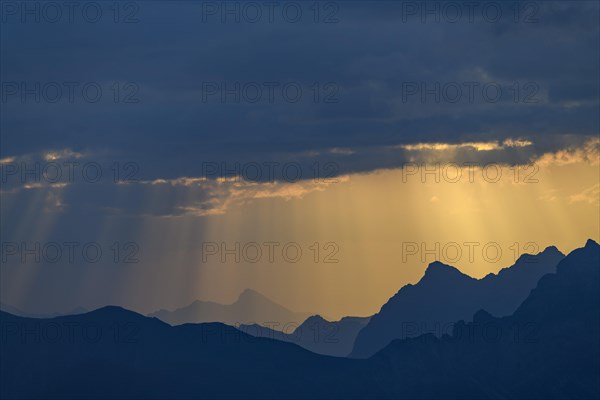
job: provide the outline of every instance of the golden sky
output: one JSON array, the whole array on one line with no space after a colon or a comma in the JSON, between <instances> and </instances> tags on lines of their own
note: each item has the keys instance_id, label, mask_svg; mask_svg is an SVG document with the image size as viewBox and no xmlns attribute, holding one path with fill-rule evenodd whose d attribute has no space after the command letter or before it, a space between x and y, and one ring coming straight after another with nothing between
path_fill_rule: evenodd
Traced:
<instances>
[{"instance_id":1,"label":"golden sky","mask_svg":"<svg viewBox=\"0 0 600 400\"><path fill-rule=\"evenodd\" d=\"M2 301L12 305L27 304L38 309L31 299L55 308L94 307L117 304L143 312L184 306L197 299L231 303L246 288L254 289L292 310L319 313L331 318L374 313L405 284L418 282L429 262L440 260L477 279L513 264L521 253L536 253L553 244L565 253L582 246L587 238L600 239L598 142L592 139L586 146L543 155L531 165L482 164L469 167L454 159L464 146L436 145L413 145L414 161L401 168L345 175L328 182L307 180L294 183L268 182L210 182L202 178L184 178L137 183L150 189L170 189L162 192L148 192L139 207L161 205L175 195L185 200L184 213L175 215L124 217L119 214L103 217L98 225L81 226L78 220L68 222L69 207L62 200L63 187L34 188L28 204L4 193L3 213L16 206L29 210L11 237L54 241L57 229L73 235L76 229L92 230L94 238L105 245L118 238L136 241L141 252L138 265L32 266L24 268L3 268ZM209 195L210 208L205 209L195 203L197 186ZM467 144L477 152L493 151L494 146ZM118 191L121 201L128 196ZM528 146L514 142L507 146ZM234 251L223 256L223 249Z\"/></svg>"}]
</instances>

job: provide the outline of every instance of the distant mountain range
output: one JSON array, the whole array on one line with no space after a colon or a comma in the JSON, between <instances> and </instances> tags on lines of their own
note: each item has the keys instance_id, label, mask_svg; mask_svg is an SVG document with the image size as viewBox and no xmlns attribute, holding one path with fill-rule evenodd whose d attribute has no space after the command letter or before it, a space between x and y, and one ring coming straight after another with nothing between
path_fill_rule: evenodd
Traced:
<instances>
[{"instance_id":1,"label":"distant mountain range","mask_svg":"<svg viewBox=\"0 0 600 400\"><path fill-rule=\"evenodd\" d=\"M59 316L69 315L82 314L90 311L82 307L77 307L68 312L58 313L45 314L29 313L23 311L17 308L4 303L0 303L0 310L11 314L24 317L35 318L51 318Z\"/></svg>"},{"instance_id":2,"label":"distant mountain range","mask_svg":"<svg viewBox=\"0 0 600 400\"><path fill-rule=\"evenodd\" d=\"M431 333L438 337L452 332L452 325L459 320L469 320L477 310L484 309L496 316L503 316L512 314L535 286L538 280L544 275L555 271L557 265L565 256L555 247L549 247L537 255L523 254L513 266L503 269L497 274L490 274L479 280L462 273L456 268L437 262L430 264L423 277L417 284L403 286L371 319L367 326L359 332L350 356L358 358L366 358L371 356L395 339L400 339Z\"/></svg>"},{"instance_id":3,"label":"distant mountain range","mask_svg":"<svg viewBox=\"0 0 600 400\"><path fill-rule=\"evenodd\" d=\"M310 313L295 312L277 304L261 294L251 289L245 289L233 304L225 305L217 303L198 300L187 306L173 311L161 310L148 315L151 317L155 317L172 325L178 325L186 323L221 322L233 326L258 324L264 326L268 326L276 330L280 330L287 326L298 326L309 317Z\"/></svg>"},{"instance_id":4,"label":"distant mountain range","mask_svg":"<svg viewBox=\"0 0 600 400\"><path fill-rule=\"evenodd\" d=\"M243 332L256 337L264 337L292 343L296 344L315 353L326 355L341 357L346 357L351 352L356 337L360 330L366 326L370 317L345 317L338 321L330 322L318 315L310 317L299 326L292 330L284 332L273 330L263 326L257 325L242 325L238 328Z\"/></svg>"},{"instance_id":5,"label":"distant mountain range","mask_svg":"<svg viewBox=\"0 0 600 400\"><path fill-rule=\"evenodd\" d=\"M217 323L187 324L175 326L116 307L106 307L86 314L44 319L23 318L0 311L1 354L0 361L0 398L370 398L524 398L599 398L600 389L600 245L590 240L584 247L573 251L557 264L556 273L546 274L510 316L496 317L481 309L466 321L458 321L450 334L439 338L431 333L410 338L394 340L369 359L355 359L318 355L293 344L271 339L253 337L227 325Z\"/></svg>"},{"instance_id":6,"label":"distant mountain range","mask_svg":"<svg viewBox=\"0 0 600 400\"><path fill-rule=\"evenodd\" d=\"M255 338L225 324L217 323L187 324L172 326L155 318L146 317L119 307L109 306L82 315L57 317L53 319L36 319L19 317L0 311L2 354L0 361L0 398L30 399L37 398L120 398L279 398L316 397L330 393L341 393L351 397L370 386L362 379L346 383L347 374L354 373L351 363L346 359L318 355L293 344L264 338Z\"/></svg>"}]
</instances>

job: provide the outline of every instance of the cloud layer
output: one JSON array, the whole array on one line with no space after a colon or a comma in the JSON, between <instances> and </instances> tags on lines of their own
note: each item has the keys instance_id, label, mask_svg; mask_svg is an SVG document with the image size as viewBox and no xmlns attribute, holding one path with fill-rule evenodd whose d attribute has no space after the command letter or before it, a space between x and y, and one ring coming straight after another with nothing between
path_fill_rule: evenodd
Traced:
<instances>
[{"instance_id":1,"label":"cloud layer","mask_svg":"<svg viewBox=\"0 0 600 400\"><path fill-rule=\"evenodd\" d=\"M256 24L247 19L251 10L223 14L200 3L187 2L171 7L159 2L138 3L133 23L115 23L108 9L98 22L60 20L56 23L23 21L19 15L5 15L2 39L2 157L67 148L79 153L108 151L121 160L133 160L145 166L140 173L147 180L201 175L201 162L301 162L306 155L314 155L306 162L336 162L344 173L386 168L407 161L394 152L387 155L376 149L418 144L445 143L461 147L466 143L506 143L506 139L534 143L530 146L495 154L497 162L519 162L554 151L598 134L599 52L598 6L597 2L516 2L510 7L504 3L480 3L471 16L460 2L462 17L454 22L450 9L441 9L428 16L402 2L341 2L322 9L318 19L304 3L299 3L303 13L298 22L291 22L277 9L271 22L265 9ZM495 19L491 13L499 4L501 16ZM43 69L36 60L45 60Z\"/></svg>"}]
</instances>

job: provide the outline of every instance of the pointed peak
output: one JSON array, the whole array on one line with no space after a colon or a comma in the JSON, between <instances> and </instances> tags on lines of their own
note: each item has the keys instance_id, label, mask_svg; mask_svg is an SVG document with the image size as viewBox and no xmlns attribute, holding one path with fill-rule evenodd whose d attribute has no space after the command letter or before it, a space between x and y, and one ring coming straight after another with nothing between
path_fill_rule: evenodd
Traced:
<instances>
[{"instance_id":1,"label":"pointed peak","mask_svg":"<svg viewBox=\"0 0 600 400\"><path fill-rule=\"evenodd\" d=\"M558 255L565 256L557 247L552 245L545 248L540 254L553 254Z\"/></svg>"},{"instance_id":2,"label":"pointed peak","mask_svg":"<svg viewBox=\"0 0 600 400\"><path fill-rule=\"evenodd\" d=\"M237 301L250 301L259 299L264 300L268 300L265 296L258 292L252 289L248 288L243 291L242 291L238 297Z\"/></svg>"},{"instance_id":3,"label":"pointed peak","mask_svg":"<svg viewBox=\"0 0 600 400\"><path fill-rule=\"evenodd\" d=\"M585 248L588 248L593 249L599 247L600 247L600 246L597 242L590 238L586 241Z\"/></svg>"},{"instance_id":4,"label":"pointed peak","mask_svg":"<svg viewBox=\"0 0 600 400\"><path fill-rule=\"evenodd\" d=\"M528 263L536 262L540 258L564 258L565 256L557 247L552 245L547 247L542 251L536 254L525 253L520 255L516 261L515 265L523 263L530 264Z\"/></svg>"},{"instance_id":5,"label":"pointed peak","mask_svg":"<svg viewBox=\"0 0 600 400\"><path fill-rule=\"evenodd\" d=\"M443 263L439 261L433 261L435 262L431 262L428 266L428 270L430 268L439 268L437 267L444 268L444 267L451 268L455 268L451 266Z\"/></svg>"},{"instance_id":6,"label":"pointed peak","mask_svg":"<svg viewBox=\"0 0 600 400\"><path fill-rule=\"evenodd\" d=\"M430 263L425 272L425 276L448 275L465 275L455 267L436 261L431 263Z\"/></svg>"},{"instance_id":7,"label":"pointed peak","mask_svg":"<svg viewBox=\"0 0 600 400\"><path fill-rule=\"evenodd\" d=\"M304 325L310 325L317 324L328 323L328 321L326 320L321 316L317 314L309 317L301 324Z\"/></svg>"}]
</instances>

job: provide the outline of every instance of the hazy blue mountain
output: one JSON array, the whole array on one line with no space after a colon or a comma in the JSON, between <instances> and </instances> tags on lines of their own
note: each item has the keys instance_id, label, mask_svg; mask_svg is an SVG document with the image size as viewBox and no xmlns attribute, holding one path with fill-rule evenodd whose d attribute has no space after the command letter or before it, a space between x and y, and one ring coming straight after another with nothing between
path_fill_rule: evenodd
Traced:
<instances>
[{"instance_id":1,"label":"hazy blue mountain","mask_svg":"<svg viewBox=\"0 0 600 400\"><path fill-rule=\"evenodd\" d=\"M272 327L278 331L288 324L300 324L311 314L291 311L284 307L277 304L254 290L246 289L233 304L225 305L217 303L198 300L187 306L173 311L161 310L149 315L157 318L172 325L178 325L186 323L221 322L232 326L257 324Z\"/></svg>"},{"instance_id":2,"label":"hazy blue mountain","mask_svg":"<svg viewBox=\"0 0 600 400\"><path fill-rule=\"evenodd\" d=\"M549 247L537 255L526 254L520 257L513 266L503 269L497 274L490 274L478 280L461 273L458 269L438 262L430 263L423 277L417 284L404 286L393 296L358 334L350 357L363 358L369 357L395 339L419 336L426 333L431 333L438 337L452 332L453 322L460 320L469 320L477 310L484 309L496 316L508 315L515 311L543 275L554 272L557 264L565 256L555 247Z\"/></svg>"},{"instance_id":3,"label":"hazy blue mountain","mask_svg":"<svg viewBox=\"0 0 600 400\"><path fill-rule=\"evenodd\" d=\"M29 313L21 310L13 306L4 303L0 303L0 311L2 311L18 316L33 318L51 318L59 316L68 315L73 315L86 313L90 311L82 307L77 307L67 312L46 314L33 313Z\"/></svg>"},{"instance_id":4,"label":"hazy blue mountain","mask_svg":"<svg viewBox=\"0 0 600 400\"><path fill-rule=\"evenodd\" d=\"M17 308L10 305L4 303L0 303L0 311L3 311L14 315L21 316L28 316L35 317L32 315L28 315L24 312Z\"/></svg>"},{"instance_id":5,"label":"hazy blue mountain","mask_svg":"<svg viewBox=\"0 0 600 400\"><path fill-rule=\"evenodd\" d=\"M351 352L356 337L358 333L369 321L369 317L345 317L338 321L328 321L318 315L310 317L299 326L294 329L285 330L284 332L270 329L266 327L258 325L242 325L238 328L244 332L253 336L260 337L265 337L296 344L315 353L326 355L341 357L346 357Z\"/></svg>"},{"instance_id":6,"label":"hazy blue mountain","mask_svg":"<svg viewBox=\"0 0 600 400\"><path fill-rule=\"evenodd\" d=\"M544 276L512 316L498 318L479 310L470 322L459 321L451 334L438 338L431 334L393 341L370 359L337 358L315 354L293 344L265 338L256 338L220 323L190 324L175 326L116 307L106 307L86 314L45 319L22 318L0 311L0 398L330 398L478 398L571 398L598 398L600 394L600 246L590 240L584 248L575 250L558 264L557 273Z\"/></svg>"}]
</instances>

